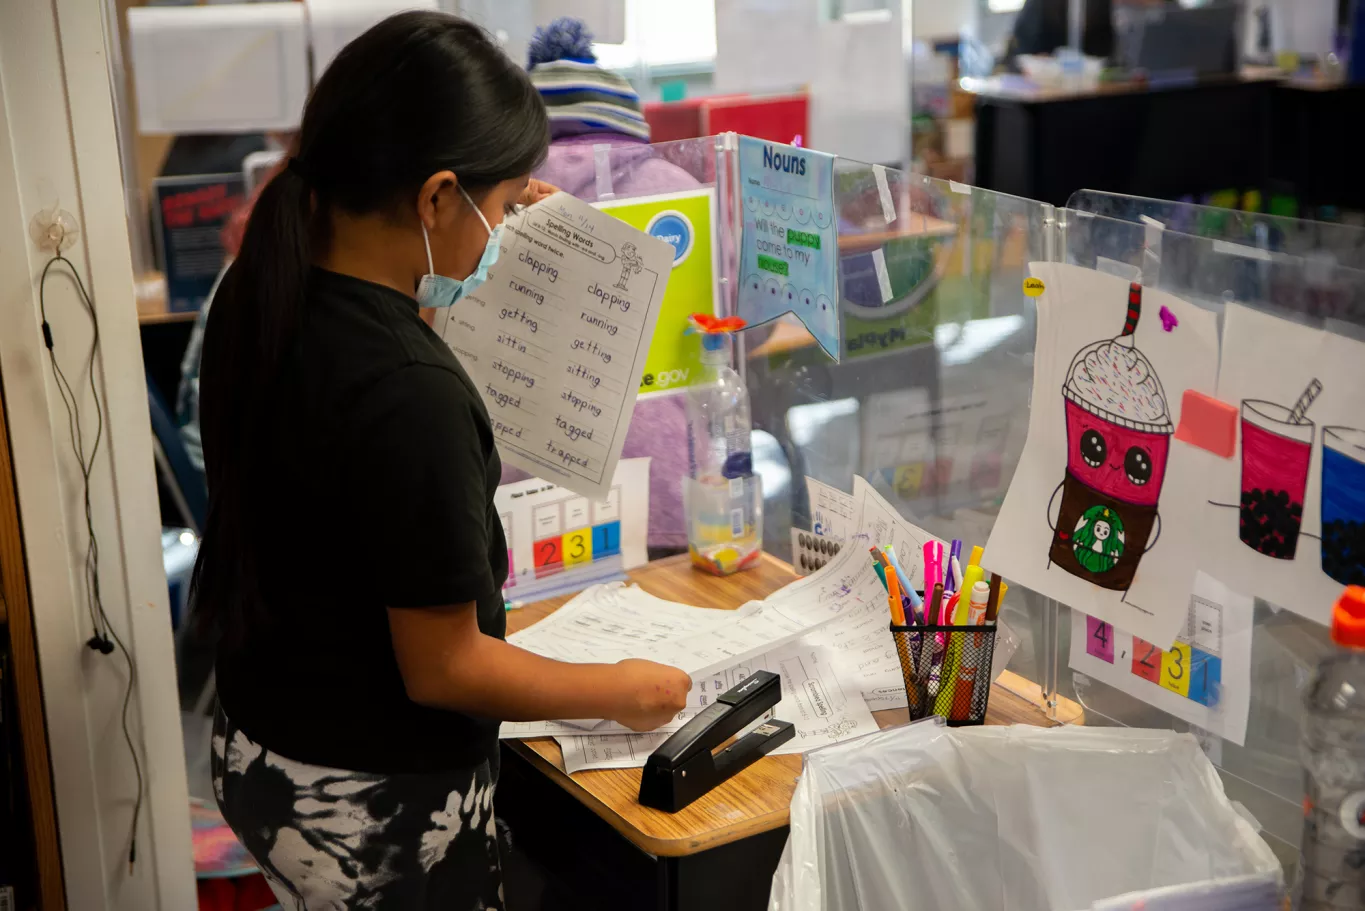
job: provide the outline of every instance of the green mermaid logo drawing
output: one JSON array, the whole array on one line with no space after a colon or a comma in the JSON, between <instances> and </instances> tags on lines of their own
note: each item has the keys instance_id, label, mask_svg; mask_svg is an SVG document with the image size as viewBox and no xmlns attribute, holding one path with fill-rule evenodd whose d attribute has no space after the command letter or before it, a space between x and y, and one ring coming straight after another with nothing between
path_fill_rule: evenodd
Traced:
<instances>
[{"instance_id":1,"label":"green mermaid logo drawing","mask_svg":"<svg viewBox=\"0 0 1365 911\"><path fill-rule=\"evenodd\" d=\"M1073 536L1073 549L1076 560L1084 569L1092 573L1103 573L1113 568L1122 556L1125 545L1125 531L1121 520L1116 512L1101 504L1088 508L1076 523Z\"/></svg>"}]
</instances>

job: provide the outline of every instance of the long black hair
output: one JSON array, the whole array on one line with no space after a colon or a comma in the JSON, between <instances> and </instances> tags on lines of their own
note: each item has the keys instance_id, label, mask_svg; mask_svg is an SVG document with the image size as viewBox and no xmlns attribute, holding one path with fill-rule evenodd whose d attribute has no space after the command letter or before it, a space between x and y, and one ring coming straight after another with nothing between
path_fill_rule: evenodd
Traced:
<instances>
[{"instance_id":1,"label":"long black hair","mask_svg":"<svg viewBox=\"0 0 1365 911\"><path fill-rule=\"evenodd\" d=\"M527 76L475 25L449 14L409 11L382 21L343 49L326 69L306 105L291 162L263 188L250 216L238 256L219 286L206 328L200 377L200 421L210 500L204 537L192 580L195 617L235 641L253 621L265 620L256 549L264 527L259 501L266 401L305 317L307 280L314 257L328 243L331 212L406 215L423 183L434 173L450 169L471 195L532 170L544 157L550 137L543 102Z\"/></svg>"}]
</instances>

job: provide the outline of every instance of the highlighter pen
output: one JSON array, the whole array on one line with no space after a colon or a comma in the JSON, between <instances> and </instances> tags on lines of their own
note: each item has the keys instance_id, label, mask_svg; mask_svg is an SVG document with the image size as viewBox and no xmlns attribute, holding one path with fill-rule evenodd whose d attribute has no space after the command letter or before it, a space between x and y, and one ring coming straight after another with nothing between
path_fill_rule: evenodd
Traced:
<instances>
[{"instance_id":1,"label":"highlighter pen","mask_svg":"<svg viewBox=\"0 0 1365 911\"><path fill-rule=\"evenodd\" d=\"M881 565L874 562L874 570L885 591L889 592L889 585L884 571Z\"/></svg>"},{"instance_id":2,"label":"highlighter pen","mask_svg":"<svg viewBox=\"0 0 1365 911\"><path fill-rule=\"evenodd\" d=\"M958 644L957 662L954 667L955 672L949 677L952 693L948 706L948 719L956 721L965 721L970 717L979 669L977 665L983 644L984 633L963 634ZM978 580L971 589L967 620L969 625L978 626L984 617L990 595L990 586L986 583ZM971 636L972 648L965 648L966 636Z\"/></svg>"},{"instance_id":3,"label":"highlighter pen","mask_svg":"<svg viewBox=\"0 0 1365 911\"><path fill-rule=\"evenodd\" d=\"M892 546L888 545L882 550L899 576L902 588L902 592L911 602L916 609L922 607L923 600L911 584L910 576L899 560Z\"/></svg>"},{"instance_id":4,"label":"highlighter pen","mask_svg":"<svg viewBox=\"0 0 1365 911\"><path fill-rule=\"evenodd\" d=\"M989 603L986 618L986 622L991 625L995 624L1005 596L1009 587L998 575L993 573L991 579L992 597ZM998 585L998 594L995 592Z\"/></svg>"},{"instance_id":5,"label":"highlighter pen","mask_svg":"<svg viewBox=\"0 0 1365 911\"><path fill-rule=\"evenodd\" d=\"M999 573L990 573L989 592L985 617L985 623L989 626L995 626L1000 603L1003 596L1003 590L1008 587L1002 583ZM971 704L975 704L992 682L992 667L982 674L978 668L971 692Z\"/></svg>"},{"instance_id":6,"label":"highlighter pen","mask_svg":"<svg viewBox=\"0 0 1365 911\"><path fill-rule=\"evenodd\" d=\"M969 566L964 572L961 589L963 603L967 603L970 599L972 590L975 583L984 579L984 572L982 568L978 566Z\"/></svg>"},{"instance_id":7,"label":"highlighter pen","mask_svg":"<svg viewBox=\"0 0 1365 911\"><path fill-rule=\"evenodd\" d=\"M932 688L936 688L937 680L937 670L940 660L939 650L942 643L942 633L936 633L926 643L926 650L930 652L928 666L928 685ZM926 619L930 620L930 625L941 625L941 605L943 597L943 586L941 582L936 582L933 589L932 596L926 605Z\"/></svg>"},{"instance_id":8,"label":"highlighter pen","mask_svg":"<svg viewBox=\"0 0 1365 911\"><path fill-rule=\"evenodd\" d=\"M968 566L979 566L984 551L983 547L978 545L979 546L973 546Z\"/></svg>"},{"instance_id":9,"label":"highlighter pen","mask_svg":"<svg viewBox=\"0 0 1365 911\"><path fill-rule=\"evenodd\" d=\"M894 570L888 577L888 600L893 624L900 626L905 626L905 618L901 597L900 587Z\"/></svg>"},{"instance_id":10,"label":"highlighter pen","mask_svg":"<svg viewBox=\"0 0 1365 911\"><path fill-rule=\"evenodd\" d=\"M935 583L929 603L926 607L926 615L931 621L931 625L940 625L942 601L944 593L942 583Z\"/></svg>"},{"instance_id":11,"label":"highlighter pen","mask_svg":"<svg viewBox=\"0 0 1365 911\"><path fill-rule=\"evenodd\" d=\"M895 577L899 587L902 604L908 623L913 624L918 622L916 609L922 602L918 595L911 587L906 576L891 561L890 557L883 555L882 559L885 566L885 572L890 577Z\"/></svg>"},{"instance_id":12,"label":"highlighter pen","mask_svg":"<svg viewBox=\"0 0 1365 911\"><path fill-rule=\"evenodd\" d=\"M926 593L932 591L941 581L941 571L934 552L936 542L930 541L923 544L924 560L924 585ZM930 615L936 617L938 605L937 601L932 601Z\"/></svg>"},{"instance_id":13,"label":"highlighter pen","mask_svg":"<svg viewBox=\"0 0 1365 911\"><path fill-rule=\"evenodd\" d=\"M939 682L934 709L934 714L940 715L947 719L950 715L955 693L956 680L958 675L963 643L963 633L946 633L947 641L939 673Z\"/></svg>"},{"instance_id":14,"label":"highlighter pen","mask_svg":"<svg viewBox=\"0 0 1365 911\"><path fill-rule=\"evenodd\" d=\"M875 547L870 547L869 551L872 558L874 570L883 586L884 590L889 591L885 573L884 563L881 559L880 555Z\"/></svg>"}]
</instances>

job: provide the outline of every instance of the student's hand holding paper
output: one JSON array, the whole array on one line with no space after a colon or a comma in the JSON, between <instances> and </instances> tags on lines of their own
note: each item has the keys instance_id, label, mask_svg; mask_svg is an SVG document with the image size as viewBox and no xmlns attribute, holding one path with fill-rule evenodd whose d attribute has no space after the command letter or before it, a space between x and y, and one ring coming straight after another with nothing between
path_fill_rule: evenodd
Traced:
<instances>
[{"instance_id":1,"label":"student's hand holding paper","mask_svg":"<svg viewBox=\"0 0 1365 911\"><path fill-rule=\"evenodd\" d=\"M639 732L651 731L666 723L685 708L688 693L693 685L690 676L677 668L641 659L626 659L614 665L619 672L619 687L620 705L610 719Z\"/></svg>"},{"instance_id":2,"label":"student's hand holding paper","mask_svg":"<svg viewBox=\"0 0 1365 911\"><path fill-rule=\"evenodd\" d=\"M531 177L526 188L518 200L519 205L528 206L533 205L560 191L559 187Z\"/></svg>"}]
</instances>

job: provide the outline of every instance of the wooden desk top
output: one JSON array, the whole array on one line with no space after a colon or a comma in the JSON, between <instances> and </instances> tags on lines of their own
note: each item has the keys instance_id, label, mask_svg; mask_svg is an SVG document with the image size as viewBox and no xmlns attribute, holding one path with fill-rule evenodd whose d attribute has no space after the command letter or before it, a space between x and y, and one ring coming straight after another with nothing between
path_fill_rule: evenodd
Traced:
<instances>
[{"instance_id":1,"label":"wooden desk top","mask_svg":"<svg viewBox=\"0 0 1365 911\"><path fill-rule=\"evenodd\" d=\"M657 856L684 856L787 825L790 803L802 765L801 755L766 756L675 815L641 806L637 801L642 772L640 768L587 771L570 776L564 772L561 750L552 738L504 742L638 847ZM750 600L760 599L798 577L787 564L764 553L762 561L750 571L719 579L693 570L686 555L656 562L629 573L631 579L652 595L692 605L731 610ZM992 689L987 724L1023 723L1048 726L1053 724L1041 709L997 684ZM549 615L570 598L565 596L534 603L508 614L508 633L518 631ZM905 709L873 713L882 728L907 723L909 713Z\"/></svg>"}]
</instances>

